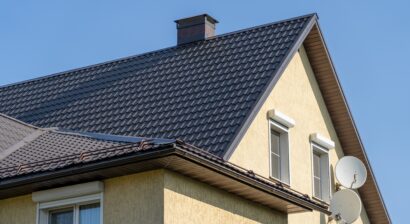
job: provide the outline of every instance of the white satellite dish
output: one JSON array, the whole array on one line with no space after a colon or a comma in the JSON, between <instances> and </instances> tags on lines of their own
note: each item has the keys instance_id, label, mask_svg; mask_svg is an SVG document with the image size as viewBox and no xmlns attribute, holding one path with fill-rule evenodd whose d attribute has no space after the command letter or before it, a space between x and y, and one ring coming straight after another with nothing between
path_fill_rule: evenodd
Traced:
<instances>
[{"instance_id":1,"label":"white satellite dish","mask_svg":"<svg viewBox=\"0 0 410 224\"><path fill-rule=\"evenodd\" d=\"M334 194L331 200L330 205L331 216L336 220L348 224L352 223L357 220L360 215L361 211L362 205L360 198L355 192L349 189L345 189L339 191Z\"/></svg>"},{"instance_id":2,"label":"white satellite dish","mask_svg":"<svg viewBox=\"0 0 410 224\"><path fill-rule=\"evenodd\" d=\"M346 156L341 159L340 159L336 165L335 172L336 177L340 184L345 187L347 188L356 189L362 187L365 182L367 177L367 173L366 168L362 162L358 159L356 157L350 156Z\"/></svg>"}]
</instances>

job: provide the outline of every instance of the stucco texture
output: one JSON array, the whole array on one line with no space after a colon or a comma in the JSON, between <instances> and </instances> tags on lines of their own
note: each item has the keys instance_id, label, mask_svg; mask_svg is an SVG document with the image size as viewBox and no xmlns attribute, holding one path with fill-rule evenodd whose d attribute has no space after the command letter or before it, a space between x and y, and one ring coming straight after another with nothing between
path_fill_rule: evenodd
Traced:
<instances>
[{"instance_id":1,"label":"stucco texture","mask_svg":"<svg viewBox=\"0 0 410 224\"><path fill-rule=\"evenodd\" d=\"M163 219L164 215L163 210L164 205L163 182L163 170L156 170L147 172L115 178L104 180L104 193L103 210L104 224L116 224L147 223L158 224L163 223Z\"/></svg>"},{"instance_id":2,"label":"stucco texture","mask_svg":"<svg viewBox=\"0 0 410 224\"><path fill-rule=\"evenodd\" d=\"M36 203L32 202L31 194L7 199L0 200L0 224L36 224Z\"/></svg>"},{"instance_id":3,"label":"stucco texture","mask_svg":"<svg viewBox=\"0 0 410 224\"><path fill-rule=\"evenodd\" d=\"M229 160L231 162L251 170L269 179L269 121L267 116L267 112L272 109L278 110L295 120L295 126L289 130L290 148L290 168L291 188L312 196L312 173L311 148L309 136L313 133L319 133L324 136L333 140L336 144L335 149L330 150L329 156L332 171L339 158L343 157L343 152L316 80L303 46L293 57L254 119ZM308 213L293 214L288 216L290 224L311 223L327 223L327 217L317 212L306 212ZM355 223L369 223L366 213L363 208L362 216ZM334 174L331 170L331 186L333 193L335 188L335 179Z\"/></svg>"},{"instance_id":4,"label":"stucco texture","mask_svg":"<svg viewBox=\"0 0 410 224\"><path fill-rule=\"evenodd\" d=\"M182 224L186 223L209 224L254 224L258 223L271 224L287 224L287 215L229 193L174 172L161 169L141 173L108 179L104 180L103 207L103 218L104 224L129 224L134 223L165 224ZM36 204L32 202L31 195L27 195L8 199L0 200L0 224L36 224Z\"/></svg>"},{"instance_id":5,"label":"stucco texture","mask_svg":"<svg viewBox=\"0 0 410 224\"><path fill-rule=\"evenodd\" d=\"M283 224L287 223L287 219L286 214L280 213L263 206L241 198L229 193L176 173L169 171L165 171L165 190L164 188L165 215L164 224L190 224L194 223L203 224L254 224L258 223L271 224Z\"/></svg>"}]
</instances>

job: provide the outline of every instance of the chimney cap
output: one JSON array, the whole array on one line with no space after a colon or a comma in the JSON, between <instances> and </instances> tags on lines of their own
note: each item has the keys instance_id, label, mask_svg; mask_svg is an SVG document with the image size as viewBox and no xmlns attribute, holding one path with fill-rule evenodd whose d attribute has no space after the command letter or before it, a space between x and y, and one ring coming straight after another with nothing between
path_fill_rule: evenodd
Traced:
<instances>
[{"instance_id":1,"label":"chimney cap","mask_svg":"<svg viewBox=\"0 0 410 224\"><path fill-rule=\"evenodd\" d=\"M188 17L176 20L173 22L177 23L177 28L182 28L182 27L194 25L205 22L205 21L209 21L209 22L214 24L219 23L217 20L208 14L205 13L200 15Z\"/></svg>"}]
</instances>

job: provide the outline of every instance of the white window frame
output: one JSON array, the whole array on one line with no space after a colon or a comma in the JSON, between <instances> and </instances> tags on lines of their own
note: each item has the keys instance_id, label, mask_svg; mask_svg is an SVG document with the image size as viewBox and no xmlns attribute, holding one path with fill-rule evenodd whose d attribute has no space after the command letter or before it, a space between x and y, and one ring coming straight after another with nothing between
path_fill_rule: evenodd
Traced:
<instances>
[{"instance_id":1,"label":"white window frame","mask_svg":"<svg viewBox=\"0 0 410 224\"><path fill-rule=\"evenodd\" d=\"M331 194L330 168L330 166L329 149L320 145L313 141L311 141L311 168L312 176L311 174L312 180L312 194L313 198L329 203L330 202ZM320 189L321 187L321 197L317 197L315 194L314 172L314 163L313 156L316 152L320 157L320 171L321 177L320 175L321 184Z\"/></svg>"},{"instance_id":2,"label":"white window frame","mask_svg":"<svg viewBox=\"0 0 410 224\"><path fill-rule=\"evenodd\" d=\"M83 205L87 205L92 204L99 203L100 207L100 224L103 224L103 183L98 181L92 182L59 188L52 189L33 193L32 196L34 202L37 202L37 213L36 224L49 224L49 220L50 212L61 209L69 208L73 208L74 224L78 224L79 218L79 207Z\"/></svg>"},{"instance_id":3,"label":"white window frame","mask_svg":"<svg viewBox=\"0 0 410 224\"><path fill-rule=\"evenodd\" d=\"M289 132L289 128L273 120L269 120L269 174L270 178L283 183L290 186L291 182L290 173L290 151ZM271 131L273 130L279 133L280 143L280 150L279 148L280 156L280 177L279 179L273 176L272 173L272 162L271 155L272 151L271 138Z\"/></svg>"}]
</instances>

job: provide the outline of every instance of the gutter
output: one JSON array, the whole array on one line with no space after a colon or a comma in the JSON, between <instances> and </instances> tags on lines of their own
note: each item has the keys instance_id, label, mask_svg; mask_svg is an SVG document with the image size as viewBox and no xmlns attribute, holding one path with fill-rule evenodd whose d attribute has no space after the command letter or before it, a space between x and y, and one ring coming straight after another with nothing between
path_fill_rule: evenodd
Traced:
<instances>
[{"instance_id":1,"label":"gutter","mask_svg":"<svg viewBox=\"0 0 410 224\"><path fill-rule=\"evenodd\" d=\"M88 179L98 179L111 178L108 169L128 165L140 163L146 161L168 157L175 156L204 168L222 175L235 181L278 198L289 203L308 211L316 210L325 214L330 214L326 206L310 200L310 198L298 193L273 183L269 183L247 172L224 161L220 158L193 147L177 140L175 143L168 143L155 148L144 151L138 151L125 156L121 156L116 158L108 158L104 160L96 161L83 164L77 164L70 167L59 170L46 171L38 174L30 174L14 177L7 178L0 181L0 192L4 191L7 198L7 190L14 193L13 188L22 188L24 189L16 192L25 192L29 193L40 189L50 187L54 180L55 185L69 184L75 182L88 181ZM74 180L68 179L71 177L89 173L89 176L78 177ZM93 176L92 172L100 171L104 172L105 169L106 173L100 173ZM157 164L158 168L167 168L167 166ZM43 182L48 182L45 186L39 186ZM134 169L129 172L139 172ZM113 177L119 175L110 173ZM10 193L10 197L17 196Z\"/></svg>"}]
</instances>

